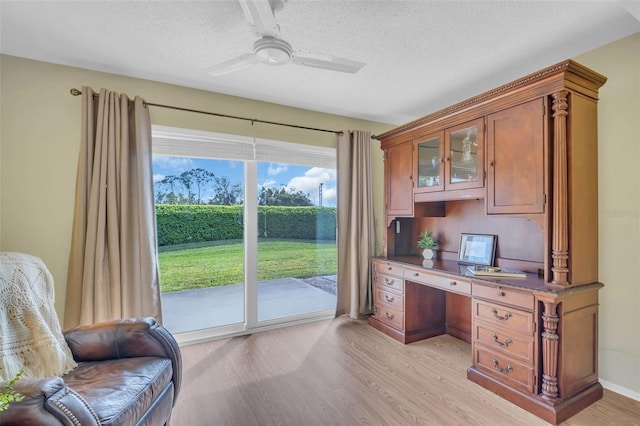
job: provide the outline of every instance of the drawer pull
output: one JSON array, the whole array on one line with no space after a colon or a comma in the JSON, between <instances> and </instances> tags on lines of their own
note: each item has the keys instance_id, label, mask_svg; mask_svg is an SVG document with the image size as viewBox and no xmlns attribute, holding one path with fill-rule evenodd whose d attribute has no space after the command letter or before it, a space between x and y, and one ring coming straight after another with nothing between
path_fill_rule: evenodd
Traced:
<instances>
[{"instance_id":1,"label":"drawer pull","mask_svg":"<svg viewBox=\"0 0 640 426\"><path fill-rule=\"evenodd\" d=\"M395 281L396 280L392 279L391 280L387 278L385 278L385 284L391 286L393 286Z\"/></svg>"},{"instance_id":2,"label":"drawer pull","mask_svg":"<svg viewBox=\"0 0 640 426\"><path fill-rule=\"evenodd\" d=\"M497 296L499 297L503 297L507 294L501 289L503 288L499 287L497 289Z\"/></svg>"},{"instance_id":3,"label":"drawer pull","mask_svg":"<svg viewBox=\"0 0 640 426\"><path fill-rule=\"evenodd\" d=\"M501 369L497 360L493 358L492 362L494 366L494 367L498 372L503 373L505 374L510 372L513 371L513 367L511 365L507 364L505 369Z\"/></svg>"},{"instance_id":4,"label":"drawer pull","mask_svg":"<svg viewBox=\"0 0 640 426\"><path fill-rule=\"evenodd\" d=\"M390 303L393 303L395 301L395 297L389 297L389 296L385 294L385 300Z\"/></svg>"},{"instance_id":5,"label":"drawer pull","mask_svg":"<svg viewBox=\"0 0 640 426\"><path fill-rule=\"evenodd\" d=\"M496 308L492 308L491 312L492 312L494 317L499 320L501 321L505 321L512 317L512 313L508 312L504 315L504 317L499 316Z\"/></svg>"},{"instance_id":6,"label":"drawer pull","mask_svg":"<svg viewBox=\"0 0 640 426\"><path fill-rule=\"evenodd\" d=\"M457 286L457 282L456 281L452 281L448 284L453 287L453 286Z\"/></svg>"},{"instance_id":7,"label":"drawer pull","mask_svg":"<svg viewBox=\"0 0 640 426\"><path fill-rule=\"evenodd\" d=\"M494 342L501 346L507 347L514 342L511 340L513 339L507 338L504 343L499 341L498 340L498 336L494 333L493 332L492 337Z\"/></svg>"},{"instance_id":8,"label":"drawer pull","mask_svg":"<svg viewBox=\"0 0 640 426\"><path fill-rule=\"evenodd\" d=\"M421 275L417 272L414 272L414 277L418 277Z\"/></svg>"},{"instance_id":9,"label":"drawer pull","mask_svg":"<svg viewBox=\"0 0 640 426\"><path fill-rule=\"evenodd\" d=\"M387 319L392 320L396 317L395 316L394 314L390 314L387 312L385 312L385 315Z\"/></svg>"}]
</instances>

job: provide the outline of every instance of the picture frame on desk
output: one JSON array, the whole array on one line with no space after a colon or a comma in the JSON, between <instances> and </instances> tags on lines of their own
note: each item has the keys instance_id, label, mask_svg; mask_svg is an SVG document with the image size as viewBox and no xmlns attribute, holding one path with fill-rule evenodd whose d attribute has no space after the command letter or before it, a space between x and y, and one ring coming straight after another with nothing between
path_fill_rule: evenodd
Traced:
<instances>
[{"instance_id":1,"label":"picture frame on desk","mask_svg":"<svg viewBox=\"0 0 640 426\"><path fill-rule=\"evenodd\" d=\"M497 242L497 235L485 234L478 234L462 233L461 235L460 246L458 254L458 263L489 266L493 266L495 258L495 253Z\"/></svg>"}]
</instances>

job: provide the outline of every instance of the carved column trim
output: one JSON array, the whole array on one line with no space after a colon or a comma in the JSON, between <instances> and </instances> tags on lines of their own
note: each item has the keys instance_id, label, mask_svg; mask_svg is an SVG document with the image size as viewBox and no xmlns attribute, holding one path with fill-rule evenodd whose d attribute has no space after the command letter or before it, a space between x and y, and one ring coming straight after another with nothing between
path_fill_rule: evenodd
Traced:
<instances>
[{"instance_id":1,"label":"carved column trim","mask_svg":"<svg viewBox=\"0 0 640 426\"><path fill-rule=\"evenodd\" d=\"M567 139L568 91L561 91L551 95L553 99L552 104L554 129L553 150L553 199L552 238L552 283L564 286L569 286L568 277L569 272L568 265L569 252L568 241L568 172Z\"/></svg>"},{"instance_id":2,"label":"carved column trim","mask_svg":"<svg viewBox=\"0 0 640 426\"><path fill-rule=\"evenodd\" d=\"M559 336L557 333L559 318L557 314L557 304L552 302L544 301L544 311L542 315L543 327L543 332L541 333L542 341L542 358L543 370L541 391L542 389L542 397L549 400L554 400L558 398L558 379L557 375L559 344Z\"/></svg>"}]
</instances>

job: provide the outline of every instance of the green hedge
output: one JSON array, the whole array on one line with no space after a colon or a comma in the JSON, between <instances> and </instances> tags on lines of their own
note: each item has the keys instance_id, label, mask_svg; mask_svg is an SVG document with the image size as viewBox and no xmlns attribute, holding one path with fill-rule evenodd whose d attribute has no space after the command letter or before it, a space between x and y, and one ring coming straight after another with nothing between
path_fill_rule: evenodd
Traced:
<instances>
[{"instance_id":1,"label":"green hedge","mask_svg":"<svg viewBox=\"0 0 640 426\"><path fill-rule=\"evenodd\" d=\"M179 205L157 204L156 208L158 241L159 246L200 242L205 242L243 238L243 206L197 205ZM312 240L336 240L336 208L324 207L296 207L274 206L258 206L258 229L259 237Z\"/></svg>"}]
</instances>

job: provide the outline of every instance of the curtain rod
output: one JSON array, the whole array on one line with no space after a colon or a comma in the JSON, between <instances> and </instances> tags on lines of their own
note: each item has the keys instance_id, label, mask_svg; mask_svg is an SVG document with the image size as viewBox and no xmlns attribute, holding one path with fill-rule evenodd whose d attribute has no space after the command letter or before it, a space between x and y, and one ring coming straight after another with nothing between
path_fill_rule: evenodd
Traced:
<instances>
[{"instance_id":1,"label":"curtain rod","mask_svg":"<svg viewBox=\"0 0 640 426\"><path fill-rule=\"evenodd\" d=\"M262 120L218 113L205 111L173 106L154 103L144 101L144 105L177 110L221 117L249 121L253 124L258 123L268 124L308 130L332 133L339 135L343 135L343 131L339 131L316 128L283 123ZM70 93L74 96L78 96L82 94L82 92L75 88L71 88ZM98 97L100 94L94 93L93 97Z\"/></svg>"}]
</instances>

